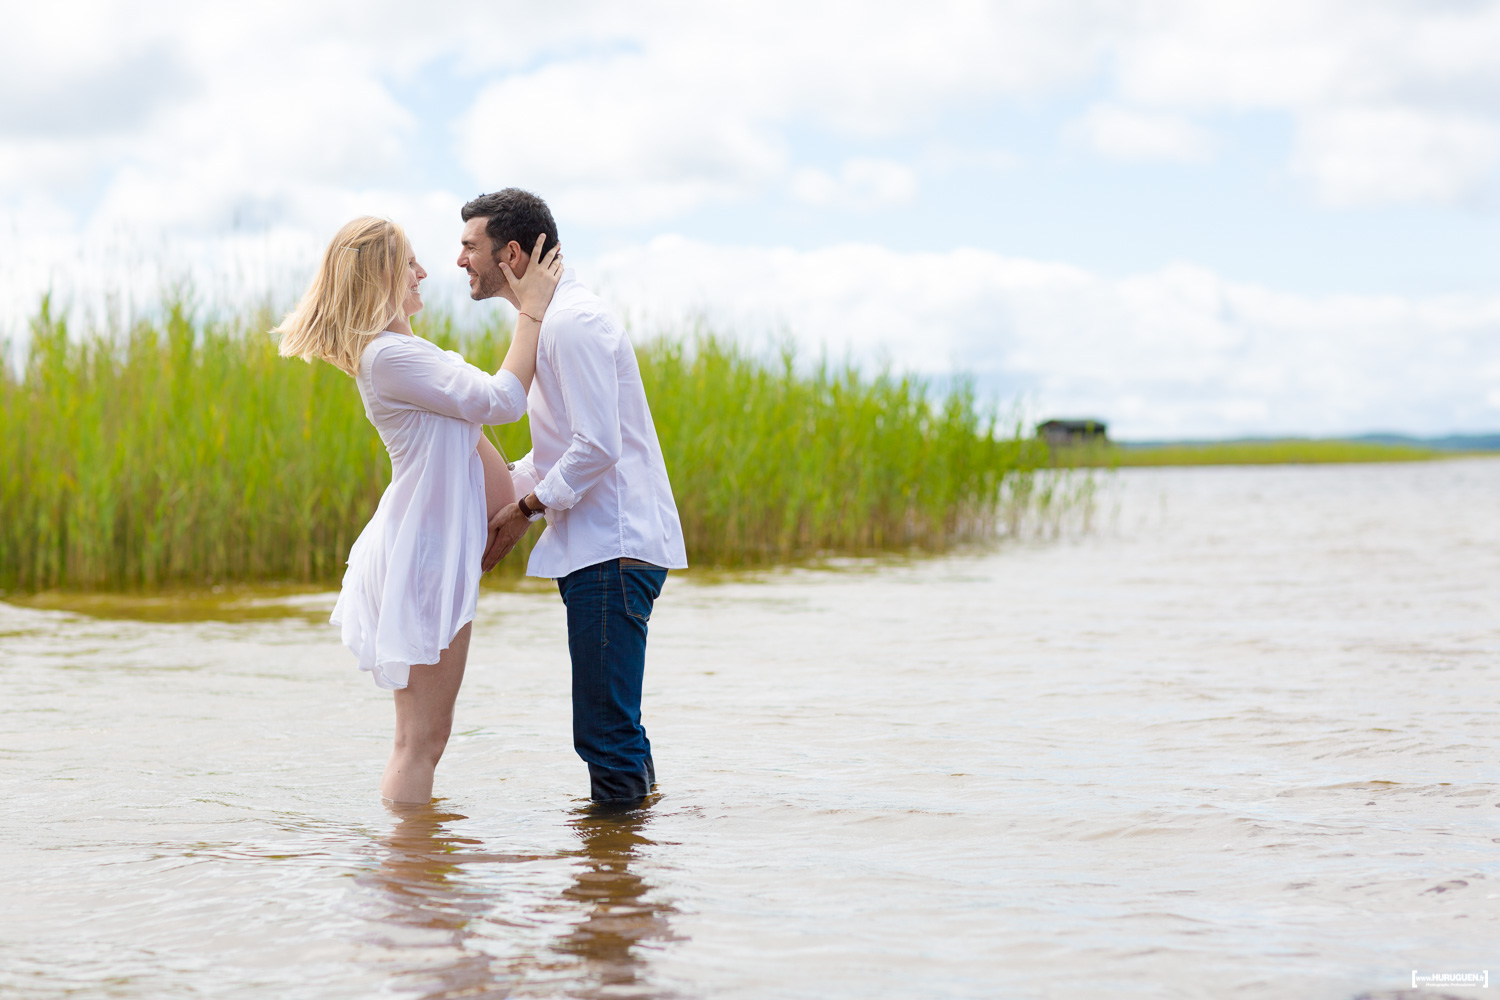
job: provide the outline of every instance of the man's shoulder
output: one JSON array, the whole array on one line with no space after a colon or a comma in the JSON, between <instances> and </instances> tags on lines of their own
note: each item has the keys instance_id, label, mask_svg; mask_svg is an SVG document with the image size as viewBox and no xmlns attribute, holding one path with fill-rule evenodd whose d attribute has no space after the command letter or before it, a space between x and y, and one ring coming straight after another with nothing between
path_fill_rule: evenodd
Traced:
<instances>
[{"instance_id":1,"label":"man's shoulder","mask_svg":"<svg viewBox=\"0 0 1500 1000\"><path fill-rule=\"evenodd\" d=\"M610 306L596 294L575 280L560 288L546 313L546 331L558 337L567 337L594 330L614 331L619 329L618 319Z\"/></svg>"}]
</instances>

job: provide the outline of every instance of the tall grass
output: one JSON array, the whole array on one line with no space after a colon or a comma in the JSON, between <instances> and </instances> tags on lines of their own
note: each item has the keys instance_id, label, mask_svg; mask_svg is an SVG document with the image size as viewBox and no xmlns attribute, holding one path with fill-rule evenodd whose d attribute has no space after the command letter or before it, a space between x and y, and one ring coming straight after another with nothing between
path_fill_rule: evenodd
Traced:
<instances>
[{"instance_id":1,"label":"tall grass","mask_svg":"<svg viewBox=\"0 0 1500 1000\"><path fill-rule=\"evenodd\" d=\"M251 313L229 321L200 321L182 300L166 304L159 321L138 323L122 335L76 335L45 299L33 322L24 371L0 367L0 589L31 591L53 588L130 590L243 581L336 582L353 540L372 512L389 477L389 460L350 379L329 365L281 359L266 331L274 317ZM848 366L799 371L789 351L768 362L727 339L700 332L697 336L638 344L638 355L681 515L692 564L741 567L814 555L914 548L934 550L1006 529L1018 509L1057 499L1033 477L1046 460L1045 448L980 404L966 385L938 400L922 380L882 374L870 379ZM503 356L510 331L499 325L461 331L441 316L418 331L492 370ZM525 422L490 430L513 459L527 451L530 437ZM496 572L518 577L536 532Z\"/></svg>"}]
</instances>

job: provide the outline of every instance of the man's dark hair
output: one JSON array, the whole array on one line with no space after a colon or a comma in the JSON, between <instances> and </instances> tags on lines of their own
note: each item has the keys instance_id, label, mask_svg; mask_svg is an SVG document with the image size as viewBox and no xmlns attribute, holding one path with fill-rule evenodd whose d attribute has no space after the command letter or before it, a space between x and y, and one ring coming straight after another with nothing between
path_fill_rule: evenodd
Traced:
<instances>
[{"instance_id":1,"label":"man's dark hair","mask_svg":"<svg viewBox=\"0 0 1500 1000\"><path fill-rule=\"evenodd\" d=\"M461 213L462 220L467 222L475 218L486 218L486 231L492 241L494 253L499 251L514 240L526 255L531 253L538 235L545 232L547 239L543 248L544 253L558 243L557 227L549 208L540 197L518 188L507 188L500 191L481 195L463 206Z\"/></svg>"}]
</instances>

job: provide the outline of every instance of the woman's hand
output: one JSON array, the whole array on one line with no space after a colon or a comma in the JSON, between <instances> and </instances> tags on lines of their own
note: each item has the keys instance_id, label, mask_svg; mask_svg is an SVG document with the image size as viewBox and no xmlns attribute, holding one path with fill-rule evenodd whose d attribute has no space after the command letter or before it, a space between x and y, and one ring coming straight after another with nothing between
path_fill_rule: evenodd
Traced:
<instances>
[{"instance_id":1,"label":"woman's hand","mask_svg":"<svg viewBox=\"0 0 1500 1000\"><path fill-rule=\"evenodd\" d=\"M518 278L507 263L501 262L500 266L516 295L519 310L540 321L543 317L562 274L563 268L559 244L542 257L542 251L547 236L539 234L523 277Z\"/></svg>"},{"instance_id":2,"label":"woman's hand","mask_svg":"<svg viewBox=\"0 0 1500 1000\"><path fill-rule=\"evenodd\" d=\"M542 319L550 302L563 270L559 245L542 257L545 234L539 234L523 277L519 278L503 260L500 265L515 295L515 303L521 314L516 323L511 343L501 367L516 376L525 392L529 392L533 381Z\"/></svg>"}]
</instances>

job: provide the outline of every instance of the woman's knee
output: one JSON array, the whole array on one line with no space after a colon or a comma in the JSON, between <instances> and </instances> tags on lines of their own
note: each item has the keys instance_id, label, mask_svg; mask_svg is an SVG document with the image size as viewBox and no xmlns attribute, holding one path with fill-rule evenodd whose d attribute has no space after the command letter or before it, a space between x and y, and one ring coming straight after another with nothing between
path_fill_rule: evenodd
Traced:
<instances>
[{"instance_id":1,"label":"woman's knee","mask_svg":"<svg viewBox=\"0 0 1500 1000\"><path fill-rule=\"evenodd\" d=\"M429 760L434 763L442 756L451 734L451 720L446 723L436 723L420 726L401 727L395 735L395 747L398 753L408 756Z\"/></svg>"}]
</instances>

